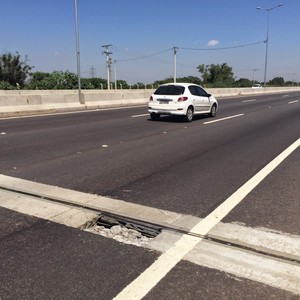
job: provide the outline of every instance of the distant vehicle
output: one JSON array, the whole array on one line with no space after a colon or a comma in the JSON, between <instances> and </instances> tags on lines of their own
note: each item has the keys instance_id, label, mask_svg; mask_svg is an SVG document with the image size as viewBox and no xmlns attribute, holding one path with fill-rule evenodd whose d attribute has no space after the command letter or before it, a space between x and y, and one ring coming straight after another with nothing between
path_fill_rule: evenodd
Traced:
<instances>
[{"instance_id":1,"label":"distant vehicle","mask_svg":"<svg viewBox=\"0 0 300 300\"><path fill-rule=\"evenodd\" d=\"M251 87L254 89L258 88L262 88L262 85L260 84L255 84Z\"/></svg>"},{"instance_id":2,"label":"distant vehicle","mask_svg":"<svg viewBox=\"0 0 300 300\"><path fill-rule=\"evenodd\" d=\"M149 103L148 111L150 114L152 120L158 120L161 115L174 115L183 116L187 122L191 122L194 115L205 114L215 117L218 109L218 102L212 95L208 93L199 85L188 83L174 83L170 84L164 84L158 87L158 88L150 98Z\"/></svg>"}]
</instances>

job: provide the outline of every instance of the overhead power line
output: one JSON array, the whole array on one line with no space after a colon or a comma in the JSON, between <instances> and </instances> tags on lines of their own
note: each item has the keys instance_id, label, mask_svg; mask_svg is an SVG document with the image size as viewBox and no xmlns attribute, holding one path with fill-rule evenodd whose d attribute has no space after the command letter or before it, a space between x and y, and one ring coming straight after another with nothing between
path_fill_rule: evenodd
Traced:
<instances>
[{"instance_id":1,"label":"overhead power line","mask_svg":"<svg viewBox=\"0 0 300 300\"><path fill-rule=\"evenodd\" d=\"M226 50L230 49L241 48L255 45L259 44L266 43L266 40L262 41L251 43L241 45L224 47L212 48L199 48L179 47L174 47L178 50L183 50L202 51L211 51ZM151 54L138 57L129 59L118 59L114 61L118 62L126 62L140 60L150 58L161 54L175 49L174 48L173 46L172 48L170 48L157 52Z\"/></svg>"},{"instance_id":2,"label":"overhead power line","mask_svg":"<svg viewBox=\"0 0 300 300\"><path fill-rule=\"evenodd\" d=\"M139 57L130 59L119 59L115 61L119 62L132 61L144 59L153 57L163 53L167 52L174 49L172 48L174 47L170 48L169 48L165 50L163 50L159 52L154 53L152 54Z\"/></svg>"},{"instance_id":3,"label":"overhead power line","mask_svg":"<svg viewBox=\"0 0 300 300\"><path fill-rule=\"evenodd\" d=\"M246 44L234 46L225 47L211 48L195 48L179 47L176 48L184 50L203 51L211 51L224 50L238 48L246 47L263 43L266 43L266 40L265 40L263 41L262 41Z\"/></svg>"}]
</instances>

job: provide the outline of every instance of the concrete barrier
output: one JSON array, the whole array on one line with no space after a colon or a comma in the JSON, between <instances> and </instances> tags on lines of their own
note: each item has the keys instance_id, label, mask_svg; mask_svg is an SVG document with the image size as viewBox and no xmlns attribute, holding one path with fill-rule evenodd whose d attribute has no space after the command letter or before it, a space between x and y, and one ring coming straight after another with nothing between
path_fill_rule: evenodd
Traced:
<instances>
[{"instance_id":1,"label":"concrete barrier","mask_svg":"<svg viewBox=\"0 0 300 300\"><path fill-rule=\"evenodd\" d=\"M221 98L235 96L243 96L261 94L281 93L290 92L300 91L300 87L277 87L257 88L218 88L206 89L209 93L213 94L217 99Z\"/></svg>"},{"instance_id":2,"label":"concrete barrier","mask_svg":"<svg viewBox=\"0 0 300 300\"><path fill-rule=\"evenodd\" d=\"M92 109L110 107L140 105L146 105L150 96L155 91L151 89L140 90L82 90L82 98L85 104L79 104L78 90L0 90L0 116L22 115L31 113L78 110ZM246 88L206 89L218 99L232 96L251 95L269 93L279 93L296 91L300 91L300 87L280 87L276 88L257 88L259 89Z\"/></svg>"}]
</instances>

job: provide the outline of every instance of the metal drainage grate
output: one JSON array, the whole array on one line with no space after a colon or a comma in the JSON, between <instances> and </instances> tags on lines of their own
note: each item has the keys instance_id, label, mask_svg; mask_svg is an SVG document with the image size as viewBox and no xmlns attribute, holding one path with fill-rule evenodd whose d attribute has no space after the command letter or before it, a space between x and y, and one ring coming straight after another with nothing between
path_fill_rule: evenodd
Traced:
<instances>
[{"instance_id":1,"label":"metal drainage grate","mask_svg":"<svg viewBox=\"0 0 300 300\"><path fill-rule=\"evenodd\" d=\"M155 237L161 232L162 228L155 225L127 218L116 216L101 214L96 220L87 226L89 227L84 230L106 237L114 239L121 243L130 244L138 246L145 246L149 243L151 239Z\"/></svg>"},{"instance_id":2,"label":"metal drainage grate","mask_svg":"<svg viewBox=\"0 0 300 300\"><path fill-rule=\"evenodd\" d=\"M121 217L115 217L102 214L101 214L96 222L97 226L103 226L110 229L111 228L118 225L125 228L137 231L137 232L141 233L141 235L149 238L153 238L155 237L161 232L162 228L156 225L142 222L140 221L130 219Z\"/></svg>"}]
</instances>

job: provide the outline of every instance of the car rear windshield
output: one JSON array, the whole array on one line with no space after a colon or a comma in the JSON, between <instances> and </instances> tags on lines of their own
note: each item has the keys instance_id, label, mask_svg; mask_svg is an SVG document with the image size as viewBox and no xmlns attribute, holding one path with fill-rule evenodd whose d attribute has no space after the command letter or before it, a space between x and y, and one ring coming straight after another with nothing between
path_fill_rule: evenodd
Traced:
<instances>
[{"instance_id":1,"label":"car rear windshield","mask_svg":"<svg viewBox=\"0 0 300 300\"><path fill-rule=\"evenodd\" d=\"M172 85L167 85L165 86L161 86L153 93L156 95L182 95L184 92L185 88L184 86Z\"/></svg>"}]
</instances>

